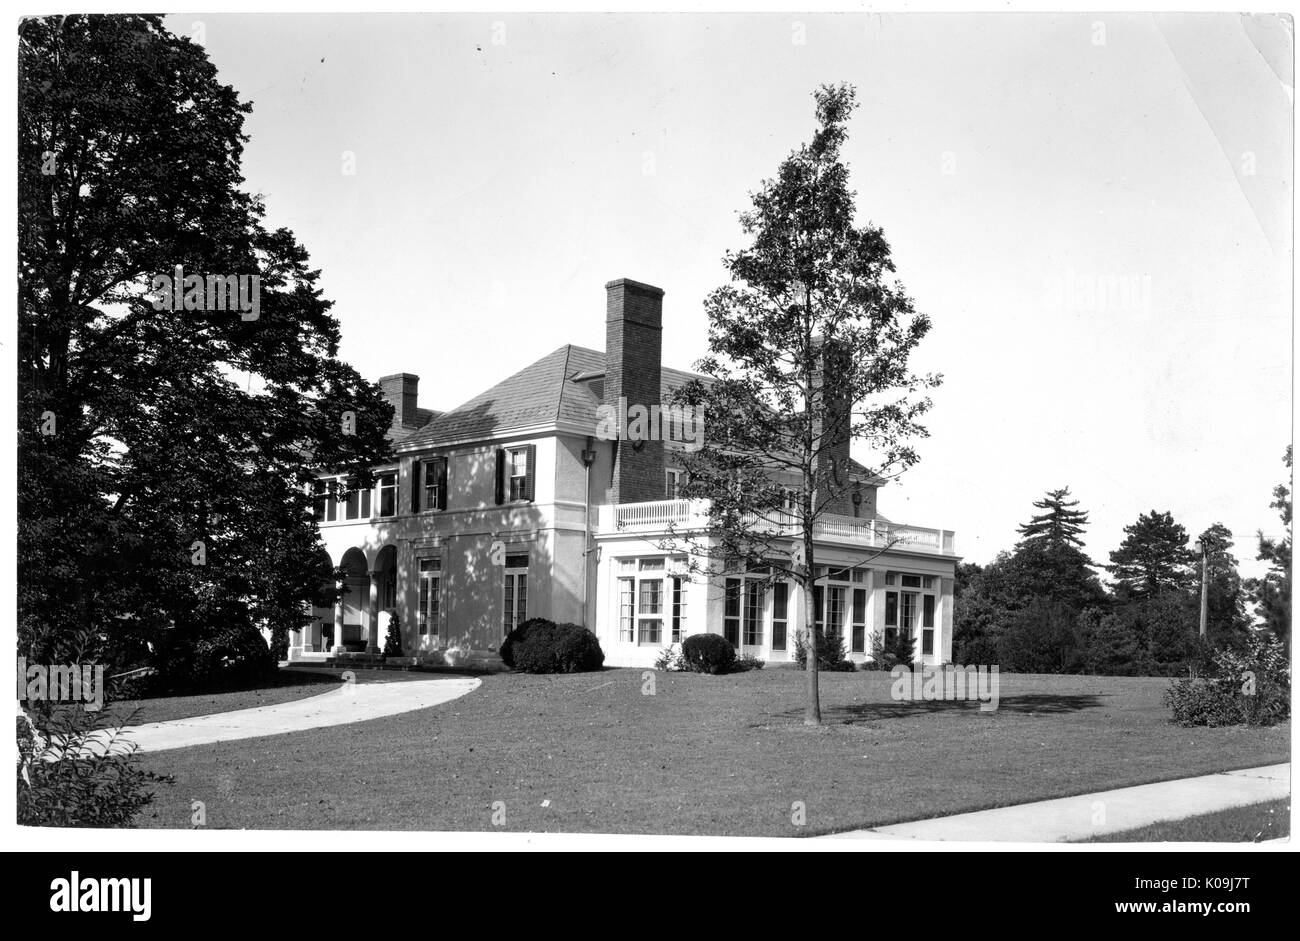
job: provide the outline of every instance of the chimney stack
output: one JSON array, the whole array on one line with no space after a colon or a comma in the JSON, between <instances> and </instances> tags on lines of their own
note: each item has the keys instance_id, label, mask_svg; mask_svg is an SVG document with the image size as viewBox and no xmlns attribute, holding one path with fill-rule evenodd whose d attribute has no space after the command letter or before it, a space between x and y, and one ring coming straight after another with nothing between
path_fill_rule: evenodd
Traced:
<instances>
[{"instance_id":1,"label":"chimney stack","mask_svg":"<svg viewBox=\"0 0 1300 941\"><path fill-rule=\"evenodd\" d=\"M391 404L394 410L392 425L394 429L414 424L417 406L417 394L419 377L412 374L401 373L383 377L379 380L384 398Z\"/></svg>"},{"instance_id":2,"label":"chimney stack","mask_svg":"<svg viewBox=\"0 0 1300 941\"><path fill-rule=\"evenodd\" d=\"M629 418L619 409L661 405L662 289L626 278L607 282L606 353L606 374L604 382L604 404L615 410L621 429ZM664 498L664 462L663 441L653 440L634 441L621 439L616 442L612 476L607 497L610 503L630 503L656 501Z\"/></svg>"}]
</instances>

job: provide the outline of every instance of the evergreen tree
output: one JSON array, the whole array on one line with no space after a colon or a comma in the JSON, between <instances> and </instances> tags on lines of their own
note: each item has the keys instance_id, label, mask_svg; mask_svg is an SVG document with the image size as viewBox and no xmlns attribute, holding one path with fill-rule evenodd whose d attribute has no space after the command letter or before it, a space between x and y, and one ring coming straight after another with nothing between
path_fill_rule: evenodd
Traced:
<instances>
[{"instance_id":1,"label":"evergreen tree","mask_svg":"<svg viewBox=\"0 0 1300 941\"><path fill-rule=\"evenodd\" d=\"M1083 543L1080 537L1088 522L1088 513L1077 509L1079 500L1069 500L1070 490L1066 487L1049 491L1043 499L1032 503L1034 507L1045 512L1032 516L1029 522L1017 528L1023 537L1020 546L1030 543L1045 543L1053 548L1071 545L1081 550Z\"/></svg>"},{"instance_id":2,"label":"evergreen tree","mask_svg":"<svg viewBox=\"0 0 1300 941\"><path fill-rule=\"evenodd\" d=\"M1195 558L1187 547L1188 537L1184 528L1174 521L1170 513L1152 510L1149 514L1141 514L1135 523L1125 527L1126 537L1119 548L1110 553L1111 564L1106 567L1116 579L1118 590L1123 597L1151 597L1166 589L1188 589L1193 582L1192 568Z\"/></svg>"},{"instance_id":3,"label":"evergreen tree","mask_svg":"<svg viewBox=\"0 0 1300 941\"><path fill-rule=\"evenodd\" d=\"M1289 649L1291 614L1292 514L1292 495L1289 480L1274 488L1274 499L1270 506L1278 510L1283 527L1283 537L1277 540L1266 538L1261 531L1258 535L1259 545L1257 559L1271 563L1268 571L1263 578L1251 579L1248 584L1250 595L1256 606L1256 612L1270 631ZM1292 467L1292 446L1288 445L1283 462L1289 471Z\"/></svg>"},{"instance_id":4,"label":"evergreen tree","mask_svg":"<svg viewBox=\"0 0 1300 941\"><path fill-rule=\"evenodd\" d=\"M1134 675L1137 670L1141 655L1139 639L1132 630L1116 612L1103 615L1090 637L1086 657L1089 670L1096 675L1125 676Z\"/></svg>"}]
</instances>

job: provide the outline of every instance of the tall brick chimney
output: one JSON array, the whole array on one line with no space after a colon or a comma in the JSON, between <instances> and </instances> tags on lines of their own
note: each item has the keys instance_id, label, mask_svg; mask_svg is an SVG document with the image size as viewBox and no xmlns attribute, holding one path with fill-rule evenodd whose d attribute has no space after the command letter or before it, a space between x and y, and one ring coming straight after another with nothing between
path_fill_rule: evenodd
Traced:
<instances>
[{"instance_id":1,"label":"tall brick chimney","mask_svg":"<svg viewBox=\"0 0 1300 941\"><path fill-rule=\"evenodd\" d=\"M617 411L622 407L661 405L662 289L625 278L607 282L606 353L606 374L604 382L604 403ZM620 439L615 443L615 455L607 498L610 503L631 503L664 499L664 456L662 440L633 441Z\"/></svg>"},{"instance_id":2,"label":"tall brick chimney","mask_svg":"<svg viewBox=\"0 0 1300 941\"><path fill-rule=\"evenodd\" d=\"M383 377L379 380L384 398L392 405L394 412L392 427L397 428L414 424L417 406L417 394L419 377L412 374L400 373Z\"/></svg>"},{"instance_id":3,"label":"tall brick chimney","mask_svg":"<svg viewBox=\"0 0 1300 941\"><path fill-rule=\"evenodd\" d=\"M814 419L814 435L820 437L824 434L830 439L820 444L816 472L819 479L830 479L829 489L819 503L833 513L844 515L854 515L848 476L850 455L852 417L849 403L837 376L848 368L842 361L847 354L841 345L831 342L820 341L819 346L819 360L815 381L821 390L821 414Z\"/></svg>"}]
</instances>

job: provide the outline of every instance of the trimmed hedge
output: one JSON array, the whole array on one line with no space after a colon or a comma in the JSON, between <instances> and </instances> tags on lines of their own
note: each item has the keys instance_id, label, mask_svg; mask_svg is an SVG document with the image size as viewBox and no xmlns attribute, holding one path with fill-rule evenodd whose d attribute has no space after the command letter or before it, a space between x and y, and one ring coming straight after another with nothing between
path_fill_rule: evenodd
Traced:
<instances>
[{"instance_id":1,"label":"trimmed hedge","mask_svg":"<svg viewBox=\"0 0 1300 941\"><path fill-rule=\"evenodd\" d=\"M730 642L720 635L707 633L688 636L682 644L682 655L687 671L711 674L720 674L730 672L734 667L736 660L736 651Z\"/></svg>"},{"instance_id":2,"label":"trimmed hedge","mask_svg":"<svg viewBox=\"0 0 1300 941\"><path fill-rule=\"evenodd\" d=\"M500 656L507 666L519 672L536 674L589 672L601 670L605 656L595 635L583 626L570 623L557 624L546 618L532 618L519 625L507 637L500 648Z\"/></svg>"}]
</instances>

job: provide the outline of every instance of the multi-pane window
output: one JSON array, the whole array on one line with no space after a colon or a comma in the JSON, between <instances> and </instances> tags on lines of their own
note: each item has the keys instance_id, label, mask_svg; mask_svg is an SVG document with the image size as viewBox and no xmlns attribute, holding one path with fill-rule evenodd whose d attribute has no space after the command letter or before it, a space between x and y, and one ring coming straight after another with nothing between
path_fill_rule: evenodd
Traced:
<instances>
[{"instance_id":1,"label":"multi-pane window","mask_svg":"<svg viewBox=\"0 0 1300 941\"><path fill-rule=\"evenodd\" d=\"M437 559L421 559L419 563L419 584L418 617L419 634L423 636L430 635L437 637L439 633L441 592L441 561Z\"/></svg>"},{"instance_id":2,"label":"multi-pane window","mask_svg":"<svg viewBox=\"0 0 1300 941\"><path fill-rule=\"evenodd\" d=\"M830 636L843 636L843 630L845 609L846 589L840 586L831 585L827 587L826 633Z\"/></svg>"},{"instance_id":3,"label":"multi-pane window","mask_svg":"<svg viewBox=\"0 0 1300 941\"><path fill-rule=\"evenodd\" d=\"M422 507L426 510L444 509L446 504L447 458L441 457L422 462L421 470L423 485L423 496Z\"/></svg>"},{"instance_id":4,"label":"multi-pane window","mask_svg":"<svg viewBox=\"0 0 1300 941\"><path fill-rule=\"evenodd\" d=\"M379 498L378 517L391 517L397 515L397 473L385 473L378 476L378 492Z\"/></svg>"},{"instance_id":5,"label":"multi-pane window","mask_svg":"<svg viewBox=\"0 0 1300 941\"><path fill-rule=\"evenodd\" d=\"M866 589L853 589L853 596L851 646L851 652L865 652L867 593Z\"/></svg>"},{"instance_id":6,"label":"multi-pane window","mask_svg":"<svg viewBox=\"0 0 1300 941\"><path fill-rule=\"evenodd\" d=\"M789 585L785 582L778 582L773 585L772 650L785 650L787 646L788 604L788 595Z\"/></svg>"},{"instance_id":7,"label":"multi-pane window","mask_svg":"<svg viewBox=\"0 0 1300 941\"><path fill-rule=\"evenodd\" d=\"M937 596L935 592L937 585L937 577L894 572L887 572L885 576L886 585L895 585L904 590L886 592L885 621L885 635L887 640L892 640L901 633L903 637L912 638L920 631L922 655L933 654Z\"/></svg>"},{"instance_id":8,"label":"multi-pane window","mask_svg":"<svg viewBox=\"0 0 1300 941\"><path fill-rule=\"evenodd\" d=\"M635 638L635 577L623 577L618 579L619 589L619 612L620 640L631 643Z\"/></svg>"},{"instance_id":9,"label":"multi-pane window","mask_svg":"<svg viewBox=\"0 0 1300 941\"><path fill-rule=\"evenodd\" d=\"M739 646L740 632L742 591L743 579L739 578L727 578L725 582L724 601L724 637L734 646Z\"/></svg>"},{"instance_id":10,"label":"multi-pane window","mask_svg":"<svg viewBox=\"0 0 1300 941\"><path fill-rule=\"evenodd\" d=\"M505 580L503 590L503 638L527 619L527 574L529 558L527 554L508 554L505 559Z\"/></svg>"},{"instance_id":11,"label":"multi-pane window","mask_svg":"<svg viewBox=\"0 0 1300 941\"><path fill-rule=\"evenodd\" d=\"M677 499L683 482L683 471L669 468L665 470L665 499Z\"/></svg>"},{"instance_id":12,"label":"multi-pane window","mask_svg":"<svg viewBox=\"0 0 1300 941\"><path fill-rule=\"evenodd\" d=\"M317 479L313 485L313 516L319 522L333 521L336 506L336 502L333 492L332 481Z\"/></svg>"},{"instance_id":13,"label":"multi-pane window","mask_svg":"<svg viewBox=\"0 0 1300 941\"><path fill-rule=\"evenodd\" d=\"M509 497L510 501L528 499L527 487L528 475L528 451L524 448L517 448L508 450Z\"/></svg>"},{"instance_id":14,"label":"multi-pane window","mask_svg":"<svg viewBox=\"0 0 1300 941\"><path fill-rule=\"evenodd\" d=\"M659 579L644 579L639 582L638 613L638 644L661 644L663 604L663 581Z\"/></svg>"},{"instance_id":15,"label":"multi-pane window","mask_svg":"<svg viewBox=\"0 0 1300 941\"><path fill-rule=\"evenodd\" d=\"M681 642L686 637L686 583L684 577L674 575L671 579L672 589L671 640L674 644Z\"/></svg>"},{"instance_id":16,"label":"multi-pane window","mask_svg":"<svg viewBox=\"0 0 1300 941\"><path fill-rule=\"evenodd\" d=\"M746 580L743 613L743 642L745 646L761 646L763 642L764 586L763 581L756 579Z\"/></svg>"}]
</instances>

